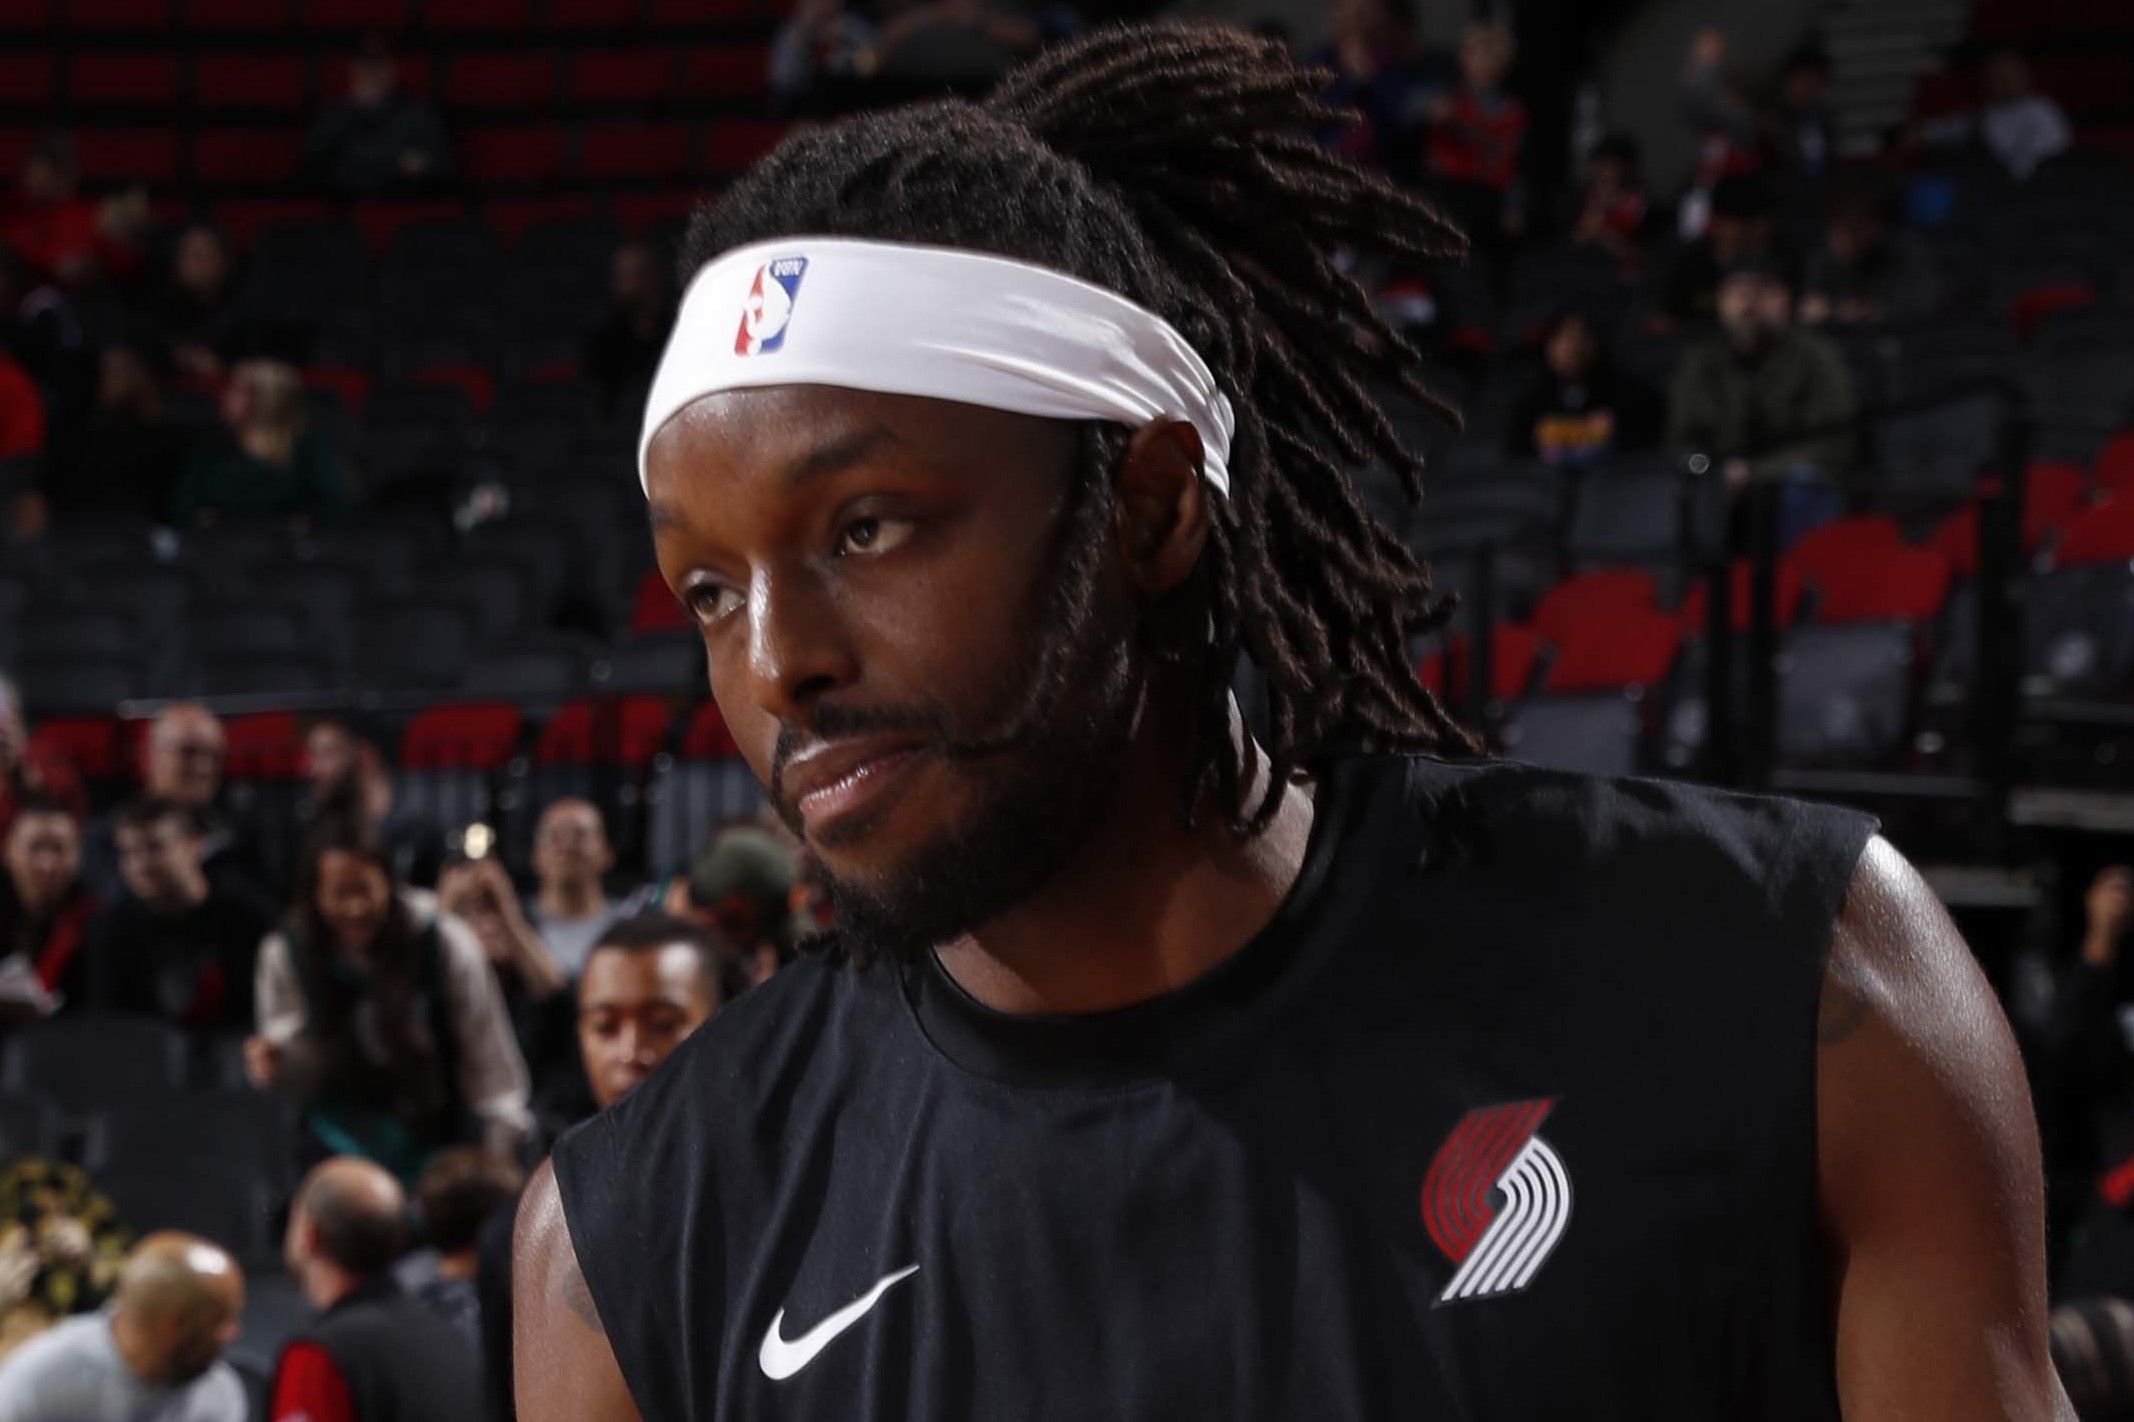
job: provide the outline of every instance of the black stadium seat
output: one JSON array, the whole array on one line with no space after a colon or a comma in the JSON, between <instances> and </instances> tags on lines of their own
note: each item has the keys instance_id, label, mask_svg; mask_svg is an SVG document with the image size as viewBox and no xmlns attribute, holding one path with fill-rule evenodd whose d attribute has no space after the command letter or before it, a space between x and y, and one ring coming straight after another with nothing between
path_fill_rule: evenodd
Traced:
<instances>
[{"instance_id":1,"label":"black stadium seat","mask_svg":"<svg viewBox=\"0 0 2134 1422\"><path fill-rule=\"evenodd\" d=\"M364 608L358 629L357 666L364 685L397 690L446 690L457 686L473 651L474 638L468 615L459 608L412 602L376 604Z\"/></svg>"},{"instance_id":2,"label":"black stadium seat","mask_svg":"<svg viewBox=\"0 0 2134 1422\"><path fill-rule=\"evenodd\" d=\"M247 1266L271 1265L276 1257L272 1216L275 1200L270 1185L240 1163L197 1161L180 1166L160 1165L149 1168L106 1172L94 1178L96 1186L109 1198L124 1223L138 1235L168 1229L194 1234L218 1244Z\"/></svg>"},{"instance_id":3,"label":"black stadium seat","mask_svg":"<svg viewBox=\"0 0 2134 1422\"><path fill-rule=\"evenodd\" d=\"M0 1091L0 1159L12 1160L27 1157L53 1158L59 1151L61 1120L60 1108L47 1096L26 1091Z\"/></svg>"},{"instance_id":4,"label":"black stadium seat","mask_svg":"<svg viewBox=\"0 0 2134 1422\"><path fill-rule=\"evenodd\" d=\"M70 1111L164 1100L184 1086L187 1040L178 1029L153 1018L85 1014L13 1029L0 1049L0 1088L40 1092Z\"/></svg>"},{"instance_id":5,"label":"black stadium seat","mask_svg":"<svg viewBox=\"0 0 2134 1422\"><path fill-rule=\"evenodd\" d=\"M144 1171L196 1163L223 1163L253 1176L276 1191L288 1187L295 1163L294 1125L289 1108L278 1098L249 1088L225 1091L192 1092L156 1105L111 1107L86 1116L82 1163L92 1173Z\"/></svg>"}]
</instances>

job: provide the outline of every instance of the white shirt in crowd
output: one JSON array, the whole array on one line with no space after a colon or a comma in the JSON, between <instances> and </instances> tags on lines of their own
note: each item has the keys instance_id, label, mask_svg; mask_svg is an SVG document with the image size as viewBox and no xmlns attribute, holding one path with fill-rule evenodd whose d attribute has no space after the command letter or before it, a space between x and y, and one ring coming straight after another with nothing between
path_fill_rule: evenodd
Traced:
<instances>
[{"instance_id":1,"label":"white shirt in crowd","mask_svg":"<svg viewBox=\"0 0 2134 1422\"><path fill-rule=\"evenodd\" d=\"M192 1383L171 1387L146 1385L131 1372L117 1350L108 1312L69 1317L19 1346L0 1367L0 1422L247 1422L247 1398L234 1369L220 1360Z\"/></svg>"}]
</instances>

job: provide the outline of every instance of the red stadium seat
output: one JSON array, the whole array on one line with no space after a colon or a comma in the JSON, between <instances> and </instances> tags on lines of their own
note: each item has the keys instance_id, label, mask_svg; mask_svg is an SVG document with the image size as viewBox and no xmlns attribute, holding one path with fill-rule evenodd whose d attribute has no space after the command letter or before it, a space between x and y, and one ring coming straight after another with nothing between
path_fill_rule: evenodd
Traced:
<instances>
[{"instance_id":1,"label":"red stadium seat","mask_svg":"<svg viewBox=\"0 0 2134 1422\"><path fill-rule=\"evenodd\" d=\"M62 759L88 780L115 780L128 773L133 763L130 739L125 735L123 723L115 717L50 717L39 721L29 741L39 751Z\"/></svg>"},{"instance_id":2,"label":"red stadium seat","mask_svg":"<svg viewBox=\"0 0 2134 1422\"><path fill-rule=\"evenodd\" d=\"M272 32L287 27L292 19L292 0L182 0L181 23L192 29L237 31L252 35Z\"/></svg>"},{"instance_id":3,"label":"red stadium seat","mask_svg":"<svg viewBox=\"0 0 2134 1422\"><path fill-rule=\"evenodd\" d=\"M10 104L25 108L42 108L52 104L57 94L57 57L48 49L0 52L0 92ZM8 168L12 173L15 164L10 161Z\"/></svg>"},{"instance_id":4,"label":"red stadium seat","mask_svg":"<svg viewBox=\"0 0 2134 1422\"><path fill-rule=\"evenodd\" d=\"M700 760L738 757L739 751L715 701L707 699L694 712L682 737L677 753L679 758Z\"/></svg>"},{"instance_id":5,"label":"red stadium seat","mask_svg":"<svg viewBox=\"0 0 2134 1422\"><path fill-rule=\"evenodd\" d=\"M429 58L424 55L413 55L403 52L396 55L397 88L404 93L420 97L429 97L433 87L433 70ZM344 54L328 58L320 92L325 101L337 101L346 97L349 91L351 58Z\"/></svg>"},{"instance_id":6,"label":"red stadium seat","mask_svg":"<svg viewBox=\"0 0 2134 1422\"><path fill-rule=\"evenodd\" d=\"M635 596L629 630L634 635L667 631L686 631L695 629L695 621L674 595L661 575L655 571L648 573L640 583Z\"/></svg>"},{"instance_id":7,"label":"red stadium seat","mask_svg":"<svg viewBox=\"0 0 2134 1422\"><path fill-rule=\"evenodd\" d=\"M2134 559L2134 500L2116 499L2085 510L2067 525L2053 554L2055 566L2066 567Z\"/></svg>"},{"instance_id":8,"label":"red stadium seat","mask_svg":"<svg viewBox=\"0 0 2134 1422\"><path fill-rule=\"evenodd\" d=\"M303 737L296 715L288 712L270 712L231 717L223 723L227 742L226 775L233 780L272 780L294 779L303 772Z\"/></svg>"},{"instance_id":9,"label":"red stadium seat","mask_svg":"<svg viewBox=\"0 0 2134 1422\"><path fill-rule=\"evenodd\" d=\"M455 201L443 199L421 199L417 200L365 203L355 210L354 219L374 248L384 249L402 229L417 224L460 219L465 215L463 205Z\"/></svg>"},{"instance_id":10,"label":"red stadium seat","mask_svg":"<svg viewBox=\"0 0 2134 1422\"><path fill-rule=\"evenodd\" d=\"M301 109L308 101L309 81L305 57L296 54L206 53L196 58L194 72L195 106L206 109L259 109L287 112Z\"/></svg>"},{"instance_id":11,"label":"red stadium seat","mask_svg":"<svg viewBox=\"0 0 2134 1422\"><path fill-rule=\"evenodd\" d=\"M492 231L507 242L516 241L530 228L546 223L581 219L591 215L593 208L591 200L583 197L567 196L503 200L487 204L484 209L484 219Z\"/></svg>"},{"instance_id":12,"label":"red stadium seat","mask_svg":"<svg viewBox=\"0 0 2134 1422\"><path fill-rule=\"evenodd\" d=\"M193 174L195 181L219 187L249 185L265 186L287 183L297 175L303 160L303 136L298 133L267 129L204 130L194 137Z\"/></svg>"},{"instance_id":13,"label":"red stadium seat","mask_svg":"<svg viewBox=\"0 0 2134 1422\"><path fill-rule=\"evenodd\" d=\"M1775 622L1781 628L1789 626L1798 618L1807 590L1805 576L1797 564L1784 561L1776 573ZM1746 560L1737 560L1732 566L1732 586L1730 592L1734 627L1737 632L1747 632L1752 619L1752 567ZM1708 611L1708 589L1701 580L1690 589L1683 602L1679 616L1682 628L1690 635L1697 635L1704 629Z\"/></svg>"},{"instance_id":14,"label":"red stadium seat","mask_svg":"<svg viewBox=\"0 0 2134 1422\"><path fill-rule=\"evenodd\" d=\"M550 0L541 17L541 22L550 29L569 30L600 30L634 28L639 20L640 0Z\"/></svg>"},{"instance_id":15,"label":"red stadium seat","mask_svg":"<svg viewBox=\"0 0 2134 1422\"><path fill-rule=\"evenodd\" d=\"M2090 503L2090 474L2080 465L2056 462L2039 462L2029 466L2025 474L2025 525L2034 540L2045 532L2062 527Z\"/></svg>"},{"instance_id":16,"label":"red stadium seat","mask_svg":"<svg viewBox=\"0 0 2134 1422\"><path fill-rule=\"evenodd\" d=\"M173 129L85 129L75 132L76 153L82 177L91 183L120 184L174 185L179 181L181 135Z\"/></svg>"},{"instance_id":17,"label":"red stadium seat","mask_svg":"<svg viewBox=\"0 0 2134 1422\"><path fill-rule=\"evenodd\" d=\"M564 131L553 125L520 125L479 129L467 133L459 144L460 166L467 176L478 183L524 183L549 181L559 175L564 163Z\"/></svg>"},{"instance_id":18,"label":"red stadium seat","mask_svg":"<svg viewBox=\"0 0 2134 1422\"><path fill-rule=\"evenodd\" d=\"M1886 622L1897 621L1918 623L1932 619L1942 609L1955 573L1948 556L1936 548L1916 548L1900 544L1877 551L1874 556L1831 567L1816 577L1821 595L1815 612L1818 623Z\"/></svg>"},{"instance_id":19,"label":"red stadium seat","mask_svg":"<svg viewBox=\"0 0 2134 1422\"><path fill-rule=\"evenodd\" d=\"M1491 629L1491 699L1501 702L1514 700L1526 694L1531 687L1541 651L1541 641L1532 628L1517 624L1499 624ZM1457 694L1464 696L1469 675L1466 638L1454 638L1450 648L1449 664Z\"/></svg>"},{"instance_id":20,"label":"red stadium seat","mask_svg":"<svg viewBox=\"0 0 2134 1422\"><path fill-rule=\"evenodd\" d=\"M757 97L764 93L768 84L768 54L761 48L729 46L699 46L686 51L683 61L682 92L692 100Z\"/></svg>"},{"instance_id":21,"label":"red stadium seat","mask_svg":"<svg viewBox=\"0 0 2134 1422\"><path fill-rule=\"evenodd\" d=\"M51 22L52 0L0 0L0 32L29 32L42 37L49 29Z\"/></svg>"},{"instance_id":22,"label":"red stadium seat","mask_svg":"<svg viewBox=\"0 0 2134 1422\"><path fill-rule=\"evenodd\" d=\"M148 31L168 28L173 20L170 0L62 0L60 7L63 20L71 28L81 30L123 30Z\"/></svg>"},{"instance_id":23,"label":"red stadium seat","mask_svg":"<svg viewBox=\"0 0 2134 1422\"><path fill-rule=\"evenodd\" d=\"M413 383L446 387L462 391L467 396L470 408L478 415L486 415L494 402L495 392L495 378L489 371L481 366L461 363L440 363L422 367L412 372L409 378Z\"/></svg>"},{"instance_id":24,"label":"red stadium seat","mask_svg":"<svg viewBox=\"0 0 2134 1422\"><path fill-rule=\"evenodd\" d=\"M646 181L674 180L685 172L695 136L686 124L610 124L589 127L584 136L579 169L582 176L600 179Z\"/></svg>"},{"instance_id":25,"label":"red stadium seat","mask_svg":"<svg viewBox=\"0 0 2134 1422\"><path fill-rule=\"evenodd\" d=\"M337 397L344 411L351 415L359 414L367 401L373 386L372 378L361 370L344 366L313 366L303 370L303 383L307 389L330 391Z\"/></svg>"},{"instance_id":26,"label":"red stadium seat","mask_svg":"<svg viewBox=\"0 0 2134 1422\"><path fill-rule=\"evenodd\" d=\"M454 60L449 67L443 91L444 100L452 106L466 108L534 108L552 103L556 95L556 60L547 53L521 53L468 55Z\"/></svg>"},{"instance_id":27,"label":"red stadium seat","mask_svg":"<svg viewBox=\"0 0 2134 1422\"><path fill-rule=\"evenodd\" d=\"M260 231L277 226L302 226L315 223L328 215L328 206L322 199L256 199L219 203L215 210L216 222L230 242L240 248L247 246Z\"/></svg>"},{"instance_id":28,"label":"red stadium seat","mask_svg":"<svg viewBox=\"0 0 2134 1422\"><path fill-rule=\"evenodd\" d=\"M611 205L612 216L632 235L640 234L649 227L685 218L695 209L701 195L693 189L678 189L659 192L629 194L615 199Z\"/></svg>"},{"instance_id":29,"label":"red stadium seat","mask_svg":"<svg viewBox=\"0 0 2134 1422\"><path fill-rule=\"evenodd\" d=\"M397 33L408 24L412 7L411 0L299 0L301 21L308 27L319 29Z\"/></svg>"},{"instance_id":30,"label":"red stadium seat","mask_svg":"<svg viewBox=\"0 0 2134 1422\"><path fill-rule=\"evenodd\" d=\"M1547 641L1560 644L1589 621L1648 611L1657 608L1659 593L1657 581L1650 574L1638 569L1604 569L1576 575L1550 589L1537 604L1530 621L1536 632Z\"/></svg>"},{"instance_id":31,"label":"red stadium seat","mask_svg":"<svg viewBox=\"0 0 2134 1422\"><path fill-rule=\"evenodd\" d=\"M543 765L610 763L636 769L644 769L665 746L674 717L674 704L665 697L641 696L618 698L587 698L567 703L545 724L533 759Z\"/></svg>"},{"instance_id":32,"label":"red stadium seat","mask_svg":"<svg viewBox=\"0 0 2134 1422\"><path fill-rule=\"evenodd\" d=\"M1556 655L1549 667L1542 690L1548 695L1655 686L1665 679L1675 660L1683 635L1678 619L1657 610L1620 609L1607 619L1579 623L1570 637L1555 644Z\"/></svg>"},{"instance_id":33,"label":"red stadium seat","mask_svg":"<svg viewBox=\"0 0 2134 1422\"><path fill-rule=\"evenodd\" d=\"M2101 493L2121 498L2134 498L2134 431L2116 435L2100 453L2093 471L2093 482Z\"/></svg>"},{"instance_id":34,"label":"red stadium seat","mask_svg":"<svg viewBox=\"0 0 2134 1422\"><path fill-rule=\"evenodd\" d=\"M1892 519L1881 516L1862 516L1839 519L1816 527L1803 536L1787 554L1788 561L1797 565L1810 580L1822 586L1841 576L1847 567L1905 544L1903 529Z\"/></svg>"},{"instance_id":35,"label":"red stadium seat","mask_svg":"<svg viewBox=\"0 0 2134 1422\"><path fill-rule=\"evenodd\" d=\"M88 52L75 55L68 68L67 87L71 103L84 107L114 107L170 106L176 102L181 84L178 60L169 54Z\"/></svg>"},{"instance_id":36,"label":"red stadium seat","mask_svg":"<svg viewBox=\"0 0 2134 1422\"><path fill-rule=\"evenodd\" d=\"M528 28L534 20L530 0L426 0L423 19L430 30L441 33L514 32Z\"/></svg>"},{"instance_id":37,"label":"red stadium seat","mask_svg":"<svg viewBox=\"0 0 2134 1422\"><path fill-rule=\"evenodd\" d=\"M716 175L738 173L752 165L775 148L785 135L785 126L776 122L731 120L713 124L707 132L701 170Z\"/></svg>"},{"instance_id":38,"label":"red stadium seat","mask_svg":"<svg viewBox=\"0 0 2134 1422\"><path fill-rule=\"evenodd\" d=\"M570 60L564 87L565 99L575 103L651 103L666 98L672 85L674 62L670 52L652 49L589 51L575 56Z\"/></svg>"},{"instance_id":39,"label":"red stadium seat","mask_svg":"<svg viewBox=\"0 0 2134 1422\"><path fill-rule=\"evenodd\" d=\"M418 715L407 727L401 742L400 767L407 771L461 769L496 770L502 768L515 754L523 715L516 706L500 704L477 704L435 707Z\"/></svg>"},{"instance_id":40,"label":"red stadium seat","mask_svg":"<svg viewBox=\"0 0 2134 1422\"><path fill-rule=\"evenodd\" d=\"M714 25L729 25L754 19L754 0L650 0L648 20L654 28Z\"/></svg>"},{"instance_id":41,"label":"red stadium seat","mask_svg":"<svg viewBox=\"0 0 2134 1422\"><path fill-rule=\"evenodd\" d=\"M2034 338L2041 322L2056 312L2094 307L2101 296L2095 285L2080 280L2044 283L2024 290L2010 300L2008 316L2019 340L2027 342Z\"/></svg>"}]
</instances>

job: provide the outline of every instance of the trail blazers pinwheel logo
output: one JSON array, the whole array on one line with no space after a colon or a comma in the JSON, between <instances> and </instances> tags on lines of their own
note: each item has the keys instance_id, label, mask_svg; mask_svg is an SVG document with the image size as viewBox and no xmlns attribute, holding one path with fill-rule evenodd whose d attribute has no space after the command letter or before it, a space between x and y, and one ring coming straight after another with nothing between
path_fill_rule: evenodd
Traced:
<instances>
[{"instance_id":1,"label":"trail blazers pinwheel logo","mask_svg":"<svg viewBox=\"0 0 2134 1422\"><path fill-rule=\"evenodd\" d=\"M1561 1159L1536 1132L1557 1102L1553 1097L1478 1109L1468 1112L1433 1158L1424 1179L1421 1204L1424 1224L1435 1245L1458 1267L1438 1299L1440 1304L1507 1294L1525 1289L1561 1239L1569 1219L1573 1193Z\"/></svg>"}]
</instances>

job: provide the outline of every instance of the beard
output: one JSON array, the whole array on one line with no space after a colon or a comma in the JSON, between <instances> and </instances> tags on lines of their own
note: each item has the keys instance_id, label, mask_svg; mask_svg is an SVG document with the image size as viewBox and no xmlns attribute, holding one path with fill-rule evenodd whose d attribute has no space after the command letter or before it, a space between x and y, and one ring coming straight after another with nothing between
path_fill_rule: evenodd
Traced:
<instances>
[{"instance_id":1,"label":"beard","mask_svg":"<svg viewBox=\"0 0 2134 1422\"><path fill-rule=\"evenodd\" d=\"M1096 831L1116 797L1140 722L1148 672L1125 599L1105 607L1096 574L1110 501L1087 495L1068 516L1044 613L1034 624L1045 630L1029 655L986 702L995 708L977 733L959 732L953 716L940 704L899 709L821 708L808 728L817 737L904 731L924 736L928 750L978 786L979 808L878 878L864 881L838 875L816 858L832 911L831 943L861 965L883 955L905 962L997 918L1044 888ZM770 803L804 843L804 821L782 786L782 769L801 738L790 726L781 730L770 779Z\"/></svg>"}]
</instances>

